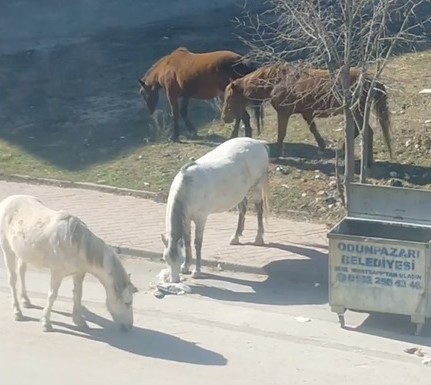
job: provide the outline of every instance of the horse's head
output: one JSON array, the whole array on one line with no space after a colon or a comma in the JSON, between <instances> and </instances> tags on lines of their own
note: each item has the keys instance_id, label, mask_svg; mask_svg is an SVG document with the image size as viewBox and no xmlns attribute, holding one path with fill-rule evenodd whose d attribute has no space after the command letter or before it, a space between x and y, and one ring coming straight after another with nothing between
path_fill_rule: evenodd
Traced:
<instances>
[{"instance_id":1,"label":"horse's head","mask_svg":"<svg viewBox=\"0 0 431 385\"><path fill-rule=\"evenodd\" d=\"M244 95L244 91L241 85L239 85L237 81L233 81L225 88L224 98L224 102L222 112L222 118L225 123L232 123L235 118L241 118L245 110L247 101Z\"/></svg>"},{"instance_id":2,"label":"horse's head","mask_svg":"<svg viewBox=\"0 0 431 385\"><path fill-rule=\"evenodd\" d=\"M175 242L171 239L167 240L163 234L161 235L162 241L165 247L163 255L163 259L165 260L169 267L170 273L170 282L175 283L180 282L180 276L181 266L185 259L185 254L184 243L182 238Z\"/></svg>"},{"instance_id":3,"label":"horse's head","mask_svg":"<svg viewBox=\"0 0 431 385\"><path fill-rule=\"evenodd\" d=\"M155 85L151 85L147 84L144 80L139 79L138 81L140 85L140 88L139 93L143 96L149 110L150 114L153 114L157 105L158 101L159 90L157 86Z\"/></svg>"},{"instance_id":4,"label":"horse's head","mask_svg":"<svg viewBox=\"0 0 431 385\"><path fill-rule=\"evenodd\" d=\"M130 280L130 274L128 274L126 286L120 290L116 284L113 294L108 292L106 305L115 323L120 326L122 331L127 331L131 329L133 325L133 295L139 290L134 286Z\"/></svg>"}]
</instances>

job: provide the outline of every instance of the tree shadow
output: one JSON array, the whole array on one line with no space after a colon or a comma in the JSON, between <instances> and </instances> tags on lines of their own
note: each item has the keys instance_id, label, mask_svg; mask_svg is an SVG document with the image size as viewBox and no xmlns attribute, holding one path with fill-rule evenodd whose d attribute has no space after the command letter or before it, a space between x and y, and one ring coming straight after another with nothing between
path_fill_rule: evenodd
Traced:
<instances>
[{"instance_id":1,"label":"tree shadow","mask_svg":"<svg viewBox=\"0 0 431 385\"><path fill-rule=\"evenodd\" d=\"M95 324L102 328L92 328L82 331L74 325L62 322L53 321L54 332L70 335L87 339L93 341L104 343L116 348L136 355L177 362L199 365L214 366L223 366L227 365L227 360L223 355L201 347L196 343L190 342L166 333L134 326L129 332L121 332L113 322L90 311L85 308L84 315L87 322Z\"/></svg>"},{"instance_id":2,"label":"tree shadow","mask_svg":"<svg viewBox=\"0 0 431 385\"><path fill-rule=\"evenodd\" d=\"M292 259L283 259L271 262L264 267L267 278L262 282L223 275L211 274L205 274L204 279L212 279L234 285L248 286L251 291L246 292L225 287L210 287L195 281L192 285L192 292L208 298L232 302L242 302L258 304L283 305L316 304L323 304L328 302L328 261L327 254L312 248L278 243L268 243L263 247L280 249L290 254L296 254L304 258Z\"/></svg>"},{"instance_id":3,"label":"tree shadow","mask_svg":"<svg viewBox=\"0 0 431 385\"><path fill-rule=\"evenodd\" d=\"M328 149L323 152L320 151L318 147L306 144L298 143L285 144L287 157L280 157L271 160L273 164L294 168L306 171L313 171L317 170L328 176L335 176L335 151L332 149ZM408 164L403 164L387 161L376 161L368 171L368 176L372 178L382 180L392 178L390 174L392 172L396 173L400 185L405 185L412 184L421 186L431 184L431 167ZM361 163L360 159L355 159L355 173L359 175Z\"/></svg>"}]
</instances>

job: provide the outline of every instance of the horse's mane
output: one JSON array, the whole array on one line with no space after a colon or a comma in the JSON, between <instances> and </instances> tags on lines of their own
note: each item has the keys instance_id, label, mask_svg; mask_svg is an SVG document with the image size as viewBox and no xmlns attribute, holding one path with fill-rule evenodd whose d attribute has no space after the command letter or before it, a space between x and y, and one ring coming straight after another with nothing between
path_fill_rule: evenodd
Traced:
<instances>
[{"instance_id":1,"label":"horse's mane","mask_svg":"<svg viewBox=\"0 0 431 385\"><path fill-rule=\"evenodd\" d=\"M129 283L129 278L123 266L114 252L102 239L98 237L87 227L85 223L75 216L70 215L67 219L67 234L69 237L71 244L77 249L79 254L86 259L86 260L90 265L104 268L105 255L110 265L109 272L113 278L114 285L118 295L120 295L124 289Z\"/></svg>"}]
</instances>

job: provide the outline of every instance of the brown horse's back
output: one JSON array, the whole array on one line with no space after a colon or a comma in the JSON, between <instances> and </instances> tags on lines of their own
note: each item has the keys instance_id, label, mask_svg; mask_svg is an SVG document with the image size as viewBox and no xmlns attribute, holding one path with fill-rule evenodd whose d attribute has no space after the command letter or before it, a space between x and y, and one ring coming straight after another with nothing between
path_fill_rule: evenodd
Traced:
<instances>
[{"instance_id":1,"label":"brown horse's back","mask_svg":"<svg viewBox=\"0 0 431 385\"><path fill-rule=\"evenodd\" d=\"M242 56L231 51L218 51L206 53L193 53L184 48L178 48L159 62L157 68L155 68L159 82L164 88L174 87L179 96L186 96L206 100L223 94L225 88L231 79L235 79L243 75L247 69L240 62Z\"/></svg>"},{"instance_id":2,"label":"brown horse's back","mask_svg":"<svg viewBox=\"0 0 431 385\"><path fill-rule=\"evenodd\" d=\"M262 67L237 80L236 84L240 85L243 90L243 94L248 98L256 100L262 100L269 99L274 86L288 76L292 69L291 65L285 64L278 64L276 65L270 65Z\"/></svg>"},{"instance_id":3,"label":"brown horse's back","mask_svg":"<svg viewBox=\"0 0 431 385\"><path fill-rule=\"evenodd\" d=\"M311 68L303 72L296 71L294 75L288 76L274 88L272 95L275 104L289 106L293 109L294 113L301 113L309 110L313 112L315 116L325 117L338 112L336 110L340 107L340 103L337 99L333 90L334 82L331 78L328 70L318 69ZM360 74L360 70L353 67L350 71L350 78L351 84L357 83Z\"/></svg>"}]
</instances>

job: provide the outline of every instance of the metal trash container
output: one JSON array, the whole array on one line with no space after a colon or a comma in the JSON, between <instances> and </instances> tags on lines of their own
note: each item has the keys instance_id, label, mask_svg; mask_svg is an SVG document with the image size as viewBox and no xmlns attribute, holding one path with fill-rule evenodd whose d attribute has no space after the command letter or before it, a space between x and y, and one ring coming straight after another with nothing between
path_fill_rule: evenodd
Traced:
<instances>
[{"instance_id":1,"label":"metal trash container","mask_svg":"<svg viewBox=\"0 0 431 385\"><path fill-rule=\"evenodd\" d=\"M412 322L416 324L416 334L419 335L427 317L431 317L430 283L431 202L431 191L361 184L352 184L347 210L347 216L331 229L328 234L329 244L329 302L332 311L338 314L340 325L345 327L344 314L346 309L357 311L376 312L409 315Z\"/></svg>"}]
</instances>

